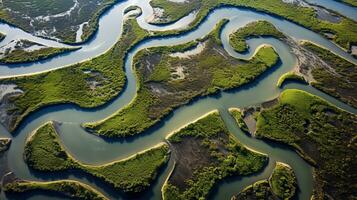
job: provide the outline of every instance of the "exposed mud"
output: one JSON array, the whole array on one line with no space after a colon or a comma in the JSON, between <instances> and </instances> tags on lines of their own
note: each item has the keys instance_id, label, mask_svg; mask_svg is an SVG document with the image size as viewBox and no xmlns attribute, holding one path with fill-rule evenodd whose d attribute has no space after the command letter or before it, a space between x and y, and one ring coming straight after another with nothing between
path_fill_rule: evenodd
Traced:
<instances>
[{"instance_id":1,"label":"exposed mud","mask_svg":"<svg viewBox=\"0 0 357 200\"><path fill-rule=\"evenodd\" d=\"M16 87L18 86L14 84L2 84L4 85L0 85L0 123L8 130L10 130L10 126L11 128L13 123L14 124L16 119L18 118L19 114L16 110L16 106L13 102L13 99L17 97L23 93L24 92L20 89Z\"/></svg>"},{"instance_id":2,"label":"exposed mud","mask_svg":"<svg viewBox=\"0 0 357 200\"><path fill-rule=\"evenodd\" d=\"M84 73L90 75L90 77L85 79L91 90L95 90L99 87L103 86L103 82L107 79L101 73L97 71L85 70Z\"/></svg>"}]
</instances>

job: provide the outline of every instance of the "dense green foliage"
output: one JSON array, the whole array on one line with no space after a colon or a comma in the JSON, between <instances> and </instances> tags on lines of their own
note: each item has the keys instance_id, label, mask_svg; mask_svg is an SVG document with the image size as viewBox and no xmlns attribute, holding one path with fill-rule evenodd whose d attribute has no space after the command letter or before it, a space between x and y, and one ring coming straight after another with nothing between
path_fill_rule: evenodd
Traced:
<instances>
[{"instance_id":1,"label":"dense green foliage","mask_svg":"<svg viewBox=\"0 0 357 200\"><path fill-rule=\"evenodd\" d=\"M353 197L354 185L352 184L355 179L356 170L355 155L357 148L355 141L357 130L357 116L353 114L345 112L329 104L323 100L306 92L291 89L283 92L279 98L279 103L271 108L263 111L258 115L256 136L282 142L292 146L305 158L312 162L316 166L315 173L315 183L314 195L317 199L321 199L327 194L336 199L349 199Z\"/></svg>"},{"instance_id":2,"label":"dense green foliage","mask_svg":"<svg viewBox=\"0 0 357 200\"><path fill-rule=\"evenodd\" d=\"M10 183L6 184L4 188L5 192L16 193L20 193L30 191L50 191L54 192L59 193L73 199L90 200L107 200L107 198L96 190L91 187L87 185L77 181L67 180L61 180L59 181L46 182L24 181L17 181Z\"/></svg>"},{"instance_id":3,"label":"dense green foliage","mask_svg":"<svg viewBox=\"0 0 357 200\"><path fill-rule=\"evenodd\" d=\"M65 151L61 144L58 136L52 123L47 123L34 132L32 136L26 144L24 156L26 162L31 168L42 171L58 171L72 169L82 170L111 184L116 188L128 192L140 192L146 189L157 176L159 168L167 162L168 158L168 146L164 144L146 151L124 160L114 161L107 164L97 166L85 165L76 160Z\"/></svg>"},{"instance_id":4,"label":"dense green foliage","mask_svg":"<svg viewBox=\"0 0 357 200\"><path fill-rule=\"evenodd\" d=\"M292 168L284 163L277 162L275 167L269 179L270 180L264 180L258 181L247 187L236 195L232 196L232 200L250 200L254 199L259 200L277 200L282 199L287 200L292 199L295 194L296 189L297 185L297 180L293 171Z\"/></svg>"},{"instance_id":5,"label":"dense green foliage","mask_svg":"<svg viewBox=\"0 0 357 200\"><path fill-rule=\"evenodd\" d=\"M292 71L293 72L288 72L280 76L277 83L277 87L282 87L282 85L283 85L285 81L289 80L293 80L302 82L306 82L304 78L304 77L301 76Z\"/></svg>"},{"instance_id":6,"label":"dense green foliage","mask_svg":"<svg viewBox=\"0 0 357 200\"><path fill-rule=\"evenodd\" d=\"M240 129L247 133L249 133L249 130L246 124L243 119L243 114L239 109L233 108L234 109L229 109L230 114L234 117Z\"/></svg>"},{"instance_id":7,"label":"dense green foliage","mask_svg":"<svg viewBox=\"0 0 357 200\"><path fill-rule=\"evenodd\" d=\"M171 47L162 47L146 49L139 52L134 59L134 65L138 79L137 97L130 104L103 121L84 124L86 128L94 130L97 134L108 137L123 137L137 134L142 132L156 123L175 108L188 102L194 98L218 92L220 90L235 88L252 81L268 69L274 66L278 60L278 56L271 47L261 47L254 57L247 61L234 58L229 55L223 48L219 39L219 33L225 21L223 21L209 35L199 41L205 43L205 48L199 53L188 58L181 58L170 56L174 52L182 52L196 45L196 41L187 44ZM177 71L181 67L185 67L183 78L179 79L175 78L173 72Z\"/></svg>"},{"instance_id":8,"label":"dense green foliage","mask_svg":"<svg viewBox=\"0 0 357 200\"><path fill-rule=\"evenodd\" d=\"M258 200L276 200L280 199L278 198L274 195L270 186L268 180L263 180L255 182L251 185L250 185L236 195L235 195L230 199L233 200Z\"/></svg>"},{"instance_id":9,"label":"dense green foliage","mask_svg":"<svg viewBox=\"0 0 357 200\"><path fill-rule=\"evenodd\" d=\"M67 169L76 167L76 163L66 152L62 146L58 137L55 129L53 123L47 123L35 131L26 143L24 153L24 158L28 165L35 169L43 171L55 171Z\"/></svg>"},{"instance_id":10,"label":"dense green foliage","mask_svg":"<svg viewBox=\"0 0 357 200\"><path fill-rule=\"evenodd\" d=\"M210 11L215 8L224 5L244 7L280 16L286 19L301 25L307 28L317 32L323 35L327 32L328 33L332 33L336 36L332 39L339 45L348 50L352 44L357 42L357 27L356 23L352 20L341 16L342 20L338 23L333 23L326 21L318 19L316 13L312 8L297 6L294 4L289 3L285 3L280 0L270 0L268 4L265 0L202 0L200 4L200 8L195 21L191 25L193 26L201 22ZM181 11L179 12L167 12L167 15L170 14L169 18L174 19L180 18L179 14L182 14L186 12ZM175 3L170 2L161 6L166 10L169 10L175 8ZM153 4L155 4L155 1L162 1L160 0L153 0Z\"/></svg>"},{"instance_id":11,"label":"dense green foliage","mask_svg":"<svg viewBox=\"0 0 357 200\"><path fill-rule=\"evenodd\" d=\"M32 51L28 51L20 49L17 49L12 51L4 56L4 57L0 58L0 63L4 63L9 64L18 63L29 62L38 61L50 58L60 54L61 54L78 49L76 48L59 48L49 47L45 47L40 49Z\"/></svg>"},{"instance_id":12,"label":"dense green foliage","mask_svg":"<svg viewBox=\"0 0 357 200\"><path fill-rule=\"evenodd\" d=\"M273 193L277 195L280 198L286 200L291 199L295 194L297 182L293 169L289 166L283 163L277 163L271 176L269 180Z\"/></svg>"},{"instance_id":13,"label":"dense green foliage","mask_svg":"<svg viewBox=\"0 0 357 200\"><path fill-rule=\"evenodd\" d=\"M248 24L244 27L239 29L235 32L230 35L229 38L230 45L238 52L242 53L248 50L248 45L247 45L245 40L248 38L261 37L269 37L284 38L285 36L279 31L270 23L266 21L257 21Z\"/></svg>"},{"instance_id":14,"label":"dense green foliage","mask_svg":"<svg viewBox=\"0 0 357 200\"><path fill-rule=\"evenodd\" d=\"M128 50L139 41L146 37L148 33L140 28L135 19L130 19L124 26L123 36L114 47L105 53L97 57L87 61L60 69L38 74L13 78L1 79L0 84L16 84L24 93L12 100L16 108L6 111L10 114L16 112L16 116L11 120L11 124L8 128L11 132L17 127L22 119L30 113L39 108L48 105L62 103L74 103L83 107L93 107L101 105L118 95L122 89L125 83L124 64L124 58Z\"/></svg>"},{"instance_id":15,"label":"dense green foliage","mask_svg":"<svg viewBox=\"0 0 357 200\"><path fill-rule=\"evenodd\" d=\"M319 57L330 66L332 70L320 67L314 67L312 70L312 74L315 81L311 84L315 87L331 95L336 97L349 104L357 108L357 65L346 60L336 55L329 51L311 43L306 42L302 45Z\"/></svg>"},{"instance_id":16,"label":"dense green foliage","mask_svg":"<svg viewBox=\"0 0 357 200\"><path fill-rule=\"evenodd\" d=\"M229 133L223 121L218 113L214 112L183 128L168 138L168 140L173 148L177 159L174 171L170 176L163 188L163 198L171 200L176 199L206 199L209 193L217 182L231 176L246 175L259 171L263 168L267 161L267 156L251 151L240 144L234 136ZM198 142L192 145L189 142L194 140ZM191 148L191 152L186 150ZM185 176L180 174L185 172ZM183 176L185 180L180 180ZM185 182L183 187L182 182ZM189 176L186 174L192 174Z\"/></svg>"},{"instance_id":17,"label":"dense green foliage","mask_svg":"<svg viewBox=\"0 0 357 200\"><path fill-rule=\"evenodd\" d=\"M76 32L81 24L87 22L88 24L83 27L82 41L88 40L98 28L98 20L101 14L115 4L118 0L77 0L78 4L75 6L73 0L60 0L62 1L54 0L3 0L0 5L0 19L16 26L28 32L34 33L45 32L45 37L53 38L57 38L64 42L71 43L76 43Z\"/></svg>"}]
</instances>

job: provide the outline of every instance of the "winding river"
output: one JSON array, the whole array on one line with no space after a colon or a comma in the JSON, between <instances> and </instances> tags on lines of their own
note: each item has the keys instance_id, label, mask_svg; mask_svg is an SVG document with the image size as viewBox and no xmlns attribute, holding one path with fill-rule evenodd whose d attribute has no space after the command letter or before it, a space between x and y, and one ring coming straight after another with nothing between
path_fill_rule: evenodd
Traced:
<instances>
[{"instance_id":1,"label":"winding river","mask_svg":"<svg viewBox=\"0 0 357 200\"><path fill-rule=\"evenodd\" d=\"M260 38L247 40L250 50L247 54L238 54L230 46L228 42L229 34L250 22L260 20L266 20L272 23L281 31L296 40L309 40L326 48L352 62L357 62L353 57L331 42L311 31L286 20L246 9L226 7L216 9L195 29L179 36L172 36L145 40L133 48L126 57L125 67L128 82L124 91L106 105L91 109L85 109L69 104L57 105L44 108L32 114L24 120L17 132L12 136L0 125L0 136L11 137L13 141L7 155L8 167L20 178L32 180L53 180L67 178L80 180L93 186L111 198L116 199L124 199L125 195L119 193L101 182L89 176L76 172L54 173L41 173L30 170L23 160L24 143L30 133L44 123L50 120L55 120L62 123L59 127L60 138L68 151L77 159L87 164L99 164L126 157L135 153L151 147L164 140L167 134L214 109L219 110L229 130L245 145L269 155L269 164L259 173L249 176L232 178L220 183L212 193L211 199L228 199L246 186L269 176L276 161L284 162L292 166L297 176L299 186L298 199L304 200L309 199L312 191L312 168L299 156L291 149L275 143L268 143L246 136L237 126L226 110L231 107L243 107L260 103L277 97L282 90L275 86L279 76L293 69L296 63L296 57L291 53L291 49L281 41L271 38ZM136 91L136 83L131 66L134 55L140 50L151 47L182 44L207 35L222 18L230 20L221 33L221 37L225 50L231 55L238 58L249 58L259 45L268 44L273 46L281 58L281 63L252 83L238 89L199 99L177 109L163 121L149 130L144 134L127 139L106 140L86 132L79 125L84 122L93 121L102 119L128 104L134 98ZM162 31L182 28L187 26L195 17L194 13L172 24L161 26L150 25L145 21L153 12L148 0L129 0L116 5L100 18L98 31L92 39L81 46L80 50L40 62L25 64L0 66L0 77L20 75L30 73L36 73L54 69L92 58L107 51L117 41L121 34L123 21L123 12L129 5L137 5L142 8L143 13L138 19L139 25L145 29ZM321 97L333 104L350 112L357 113L357 110L318 90L306 85L294 83L288 83L284 88L296 88L304 90ZM53 46L67 46L57 42L35 37L14 27L4 24L0 24L0 31L5 33L12 38L26 38ZM161 199L161 187L173 164L171 160L151 189L143 195L142 199ZM41 193L30 193L28 199L62 199L52 195ZM343 4L329 4L329 9L338 11L337 7ZM0 199L7 198L2 191ZM326 1L313 0L315 4Z\"/></svg>"}]
</instances>

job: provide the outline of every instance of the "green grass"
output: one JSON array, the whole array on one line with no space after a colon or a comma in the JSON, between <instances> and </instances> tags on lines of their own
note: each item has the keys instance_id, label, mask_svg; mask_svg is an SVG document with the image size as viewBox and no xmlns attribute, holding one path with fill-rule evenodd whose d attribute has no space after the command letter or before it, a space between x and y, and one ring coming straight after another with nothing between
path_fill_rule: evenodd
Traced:
<instances>
[{"instance_id":1,"label":"green grass","mask_svg":"<svg viewBox=\"0 0 357 200\"><path fill-rule=\"evenodd\" d=\"M353 195L353 176L350 172L354 170L354 152L357 150L355 145L350 145L355 141L357 130L357 116L343 111L329 104L320 98L300 90L289 89L284 91L279 98L279 103L271 108L261 111L257 119L257 125L256 136L288 144L296 149L303 157L309 161L316 167L314 173L315 182L314 197L321 198L327 194L336 199L350 199Z\"/></svg>"},{"instance_id":2,"label":"green grass","mask_svg":"<svg viewBox=\"0 0 357 200\"><path fill-rule=\"evenodd\" d=\"M127 52L132 46L148 36L148 32L142 30L134 19L130 19L124 26L123 36L114 47L105 53L97 57L87 61L60 69L29 76L23 76L12 78L1 79L0 84L16 84L24 93L17 97L11 100L15 108L5 111L10 115L15 112L16 114L11 120L10 126L6 127L12 132L17 127L24 117L41 107L54 104L65 103L73 103L83 107L94 107L105 104L108 101L118 95L121 91L125 83L124 62L124 58ZM101 84L95 88L91 88L89 80L95 80ZM86 73L90 71L93 73Z\"/></svg>"},{"instance_id":3,"label":"green grass","mask_svg":"<svg viewBox=\"0 0 357 200\"><path fill-rule=\"evenodd\" d=\"M242 112L238 109L234 109L236 108L232 109L229 109L230 114L233 116L237 123L240 129L247 133L249 133L249 130L246 124L243 119L243 117L244 117Z\"/></svg>"},{"instance_id":4,"label":"green grass","mask_svg":"<svg viewBox=\"0 0 357 200\"><path fill-rule=\"evenodd\" d=\"M183 128L168 138L168 140L175 150L176 154L183 154L179 151L185 152L186 154L182 155L186 159L180 159L180 156L176 161L176 167L163 187L163 199L207 199L209 193L218 182L228 177L249 175L262 169L268 160L266 156L252 151L246 148L237 141L228 131L223 121L218 113L214 112ZM194 159L210 159L204 164L194 164L189 168L193 174L183 181L186 183L184 189L179 189L176 182L172 180L177 180L175 170L179 175L182 165L187 166L186 160L197 155ZM186 143L193 140L198 141L199 147L187 147ZM187 153L187 148L197 149ZM184 173L190 173L185 170Z\"/></svg>"},{"instance_id":5,"label":"green grass","mask_svg":"<svg viewBox=\"0 0 357 200\"><path fill-rule=\"evenodd\" d=\"M58 193L70 198L76 199L87 200L89 199L94 200L108 200L105 196L96 190L89 186L80 182L71 180L62 180L58 181L45 182L27 181L17 181L4 185L4 189L6 193L21 193L31 191L49 191Z\"/></svg>"},{"instance_id":6,"label":"green grass","mask_svg":"<svg viewBox=\"0 0 357 200\"><path fill-rule=\"evenodd\" d=\"M293 72L288 72L280 76L277 83L277 87L281 88L282 86L285 82L285 81L289 80L293 80L302 82L306 83L306 80L301 76L292 71Z\"/></svg>"},{"instance_id":7,"label":"green grass","mask_svg":"<svg viewBox=\"0 0 357 200\"><path fill-rule=\"evenodd\" d=\"M289 200L287 199L292 199L295 194L297 184L297 180L294 173L293 169L289 166L286 165L282 163L277 163L271 176L269 180L272 190L279 198Z\"/></svg>"},{"instance_id":8,"label":"green grass","mask_svg":"<svg viewBox=\"0 0 357 200\"><path fill-rule=\"evenodd\" d=\"M235 32L230 35L229 38L230 45L238 52L242 53L248 50L248 46L246 43L246 39L250 38L259 37L269 37L284 38L285 36L279 31L270 23L266 21L257 21L248 24L244 27L239 29Z\"/></svg>"},{"instance_id":9,"label":"green grass","mask_svg":"<svg viewBox=\"0 0 357 200\"><path fill-rule=\"evenodd\" d=\"M101 179L106 182L114 186L114 188L122 190L125 192L132 192L136 193L144 190L149 187L153 180L157 177L159 168L165 164L168 161L169 151L167 144L162 144L156 147L135 155L124 160L115 161L105 164L96 166L83 164L78 161L68 154L60 142L60 140L52 123L47 123L34 132L30 139L26 142L24 156L26 163L32 168L41 171L50 171L52 172L73 169L81 170Z\"/></svg>"},{"instance_id":10,"label":"green grass","mask_svg":"<svg viewBox=\"0 0 357 200\"><path fill-rule=\"evenodd\" d=\"M194 26L203 20L208 13L215 8L221 5L226 5L242 7L249 8L271 14L277 15L295 23L299 24L318 33L322 35L327 32L336 34L332 40L342 47L346 49L350 48L351 44L357 43L357 27L356 23L352 20L341 16L341 22L337 23L331 23L327 21L321 20L317 18L316 14L312 8L301 7L293 5L294 4L285 3L280 0L272 0L268 3L264 0L244 0L240 1L234 0L202 0L201 2L199 11L196 18L190 26ZM171 14L170 18L175 19L183 17L178 15L185 12L181 11L176 13L174 12L167 12ZM166 3L164 9L169 10L176 8L174 3ZM156 1L162 1L160 0L153 0L152 2L154 5Z\"/></svg>"},{"instance_id":11,"label":"green grass","mask_svg":"<svg viewBox=\"0 0 357 200\"><path fill-rule=\"evenodd\" d=\"M60 54L62 54L71 51L79 49L77 48L62 48L47 47L32 51L28 51L21 49L17 49L12 51L4 56L4 57L0 58L0 63L11 64L18 63L31 62L38 61L46 59L51 58Z\"/></svg>"},{"instance_id":12,"label":"green grass","mask_svg":"<svg viewBox=\"0 0 357 200\"><path fill-rule=\"evenodd\" d=\"M333 71L320 67L314 67L311 73L315 81L310 83L315 87L323 91L328 94L338 98L343 101L357 108L357 65L346 60L330 52L330 51L308 42L306 42L302 45L319 57L331 67Z\"/></svg>"},{"instance_id":13,"label":"green grass","mask_svg":"<svg viewBox=\"0 0 357 200\"><path fill-rule=\"evenodd\" d=\"M94 130L98 135L109 137L124 137L140 133L151 127L174 109L188 102L194 98L218 92L220 90L235 88L252 81L268 69L274 66L278 60L278 56L271 47L264 47L260 49L254 57L247 61L240 60L229 56L225 51L217 37L221 27L227 22L223 20L210 35L199 40L206 43L206 48L200 53L188 59L170 57L170 53L185 50L198 43L192 42L187 44L171 47L166 47L152 48L140 51L134 58L134 68L136 72L138 83L137 96L130 104L103 121L84 124L84 127ZM169 76L168 72L172 72L178 66L186 66L185 78L181 80L176 80ZM152 62L152 70L147 70L146 63ZM154 86L159 90L152 89Z\"/></svg>"}]
</instances>

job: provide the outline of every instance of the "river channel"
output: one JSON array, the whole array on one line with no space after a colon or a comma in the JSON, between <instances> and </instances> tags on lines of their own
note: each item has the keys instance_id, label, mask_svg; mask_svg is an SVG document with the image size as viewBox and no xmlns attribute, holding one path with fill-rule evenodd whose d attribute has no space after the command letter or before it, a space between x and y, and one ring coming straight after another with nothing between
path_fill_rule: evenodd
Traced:
<instances>
[{"instance_id":1,"label":"river channel","mask_svg":"<svg viewBox=\"0 0 357 200\"><path fill-rule=\"evenodd\" d=\"M356 59L336 45L318 34L286 20L266 14L246 9L230 7L215 8L198 27L179 36L170 36L145 40L131 49L126 57L125 64L127 83L124 90L116 97L105 105L91 109L84 109L72 104L55 105L40 109L29 116L20 125L19 129L12 136L0 124L0 137L11 137L13 141L7 155L7 166L17 177L30 180L55 180L68 178L82 181L91 185L112 199L127 199L125 195L117 192L107 185L85 174L76 172L54 173L40 173L29 169L23 159L24 143L30 133L44 123L53 120L60 122L59 135L65 147L76 159L88 164L101 164L126 157L151 147L165 140L166 135L182 126L215 109L219 110L226 125L230 132L236 136L243 145L269 155L269 163L261 172L248 176L231 178L220 183L212 192L211 199L228 199L245 187L259 180L269 177L277 160L286 163L293 167L298 179L299 190L297 198L301 200L309 200L312 192L312 167L291 149L283 145L258 140L243 133L237 126L227 110L231 107L244 107L261 103L277 97L285 88L297 88L319 96L340 108L356 114L357 110L326 94L308 85L293 83L286 84L283 89L276 88L276 84L279 77L295 67L297 59L286 44L274 38L257 38L248 40L249 52L242 54L236 53L228 43L229 34L251 22L259 20L269 21L285 34L296 40L309 40L352 62L357 63ZM146 48L182 44L207 35L221 19L230 19L221 32L221 40L226 51L232 56L244 59L250 58L258 47L264 43L273 46L281 60L279 64L248 85L212 96L197 99L187 105L180 107L158 124L143 134L127 139L114 139L107 140L91 134L79 127L81 123L100 120L129 104L135 96L137 87L132 68L133 57L139 51ZM121 35L125 8L132 5L138 5L142 10L142 15L137 18L140 26L145 29L161 31L185 28L195 17L194 13L172 24L158 26L149 24L145 21L153 12L147 0L134 0L119 3L103 15L99 21L99 28L94 37L82 45L80 50L39 62L24 64L0 66L0 77L14 76L51 70L92 58L105 52L117 42ZM57 42L33 36L17 28L4 24L0 24L0 31L6 33L10 38L18 38L34 40L53 46L69 46ZM150 190L139 198L145 199L161 199L161 187L173 165L172 159L169 163L162 171L159 177ZM26 196L30 199L63 199L50 194L40 193L32 193ZM341 3L328 4L329 9L337 11ZM23 199L24 196L9 196L9 199ZM2 191L0 198L8 199ZM318 4L318 0L312 2ZM7 38L2 43L6 42Z\"/></svg>"}]
</instances>

